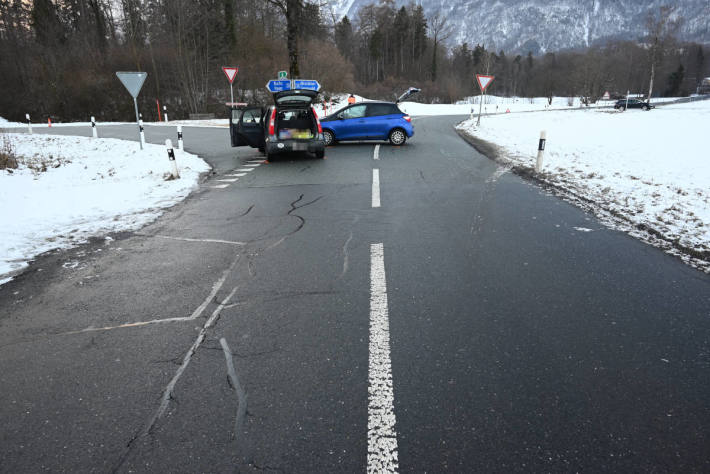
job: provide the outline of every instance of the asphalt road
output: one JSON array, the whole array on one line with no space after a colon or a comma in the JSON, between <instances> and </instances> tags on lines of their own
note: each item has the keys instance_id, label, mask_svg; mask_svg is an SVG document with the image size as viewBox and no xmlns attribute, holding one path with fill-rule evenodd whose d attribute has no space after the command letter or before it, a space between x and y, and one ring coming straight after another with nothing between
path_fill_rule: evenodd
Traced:
<instances>
[{"instance_id":1,"label":"asphalt road","mask_svg":"<svg viewBox=\"0 0 710 474\"><path fill-rule=\"evenodd\" d=\"M42 255L24 274L0 288L0 472L362 472L393 464L401 472L708 472L710 468L710 277L651 247L602 226L590 216L496 166L460 139L452 129L458 117L415 118L416 136L404 146L344 143L327 149L325 161L304 154L260 165L223 189L217 180L261 157L255 150L229 148L227 129L185 128L185 149L203 156L216 170L191 197L142 230L97 239L79 248ZM147 140L158 144L175 133L173 128L146 127ZM101 128L100 135L133 139L135 129L127 126ZM90 131L55 127L51 132L89 135ZM375 205L375 169L379 179L379 208ZM385 439L384 450L367 444Z\"/></svg>"}]
</instances>

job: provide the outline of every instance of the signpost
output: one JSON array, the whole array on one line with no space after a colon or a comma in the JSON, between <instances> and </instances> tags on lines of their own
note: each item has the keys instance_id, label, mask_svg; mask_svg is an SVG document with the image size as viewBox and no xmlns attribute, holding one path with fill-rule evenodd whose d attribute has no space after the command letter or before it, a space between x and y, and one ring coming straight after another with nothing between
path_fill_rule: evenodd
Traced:
<instances>
[{"instance_id":1,"label":"signpost","mask_svg":"<svg viewBox=\"0 0 710 474\"><path fill-rule=\"evenodd\" d=\"M140 121L137 103L137 97L147 76L147 72L116 72L116 74L133 98L137 123L139 124L139 140L140 138L142 126L140 125ZM141 140L140 146L143 150L143 144Z\"/></svg>"},{"instance_id":2,"label":"signpost","mask_svg":"<svg viewBox=\"0 0 710 474\"><path fill-rule=\"evenodd\" d=\"M284 79L280 79L276 80L271 80L266 84L266 88L273 93L284 91L297 89L318 91L321 87L317 80L301 79L296 79L292 80Z\"/></svg>"},{"instance_id":3,"label":"signpost","mask_svg":"<svg viewBox=\"0 0 710 474\"><path fill-rule=\"evenodd\" d=\"M488 75L484 75L476 74L476 79L482 94L481 97L481 101L479 107L479 113L477 121L476 126L480 126L480 121L484 98L485 100L485 91L486 89L494 79L494 76Z\"/></svg>"},{"instance_id":4,"label":"signpost","mask_svg":"<svg viewBox=\"0 0 710 474\"><path fill-rule=\"evenodd\" d=\"M282 80L271 80L266 84L267 89L273 93L278 92L284 91L292 89L291 85L291 81L287 79Z\"/></svg>"},{"instance_id":5,"label":"signpost","mask_svg":"<svg viewBox=\"0 0 710 474\"><path fill-rule=\"evenodd\" d=\"M233 95L233 82L236 76L238 71L238 67L222 67L223 70L229 81L230 85L230 92L231 102L234 102Z\"/></svg>"},{"instance_id":6,"label":"signpost","mask_svg":"<svg viewBox=\"0 0 710 474\"><path fill-rule=\"evenodd\" d=\"M320 89L320 85L317 80L295 79L293 82L293 89L297 89L312 90L317 91Z\"/></svg>"},{"instance_id":7,"label":"signpost","mask_svg":"<svg viewBox=\"0 0 710 474\"><path fill-rule=\"evenodd\" d=\"M288 75L288 72L286 71L279 71L278 74L278 78L279 80L283 79L287 79Z\"/></svg>"}]
</instances>

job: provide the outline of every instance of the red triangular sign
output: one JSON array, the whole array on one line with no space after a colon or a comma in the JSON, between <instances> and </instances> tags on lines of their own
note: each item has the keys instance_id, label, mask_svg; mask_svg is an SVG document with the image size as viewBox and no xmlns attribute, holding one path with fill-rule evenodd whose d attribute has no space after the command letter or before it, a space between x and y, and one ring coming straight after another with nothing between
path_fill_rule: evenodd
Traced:
<instances>
[{"instance_id":1,"label":"red triangular sign","mask_svg":"<svg viewBox=\"0 0 710 474\"><path fill-rule=\"evenodd\" d=\"M222 68L228 79L230 83L231 84L234 80L238 71L238 67L224 67Z\"/></svg>"},{"instance_id":2,"label":"red triangular sign","mask_svg":"<svg viewBox=\"0 0 710 474\"><path fill-rule=\"evenodd\" d=\"M483 93L493 80L495 76L486 75L482 75L476 74L476 78L478 82L480 88Z\"/></svg>"}]
</instances>

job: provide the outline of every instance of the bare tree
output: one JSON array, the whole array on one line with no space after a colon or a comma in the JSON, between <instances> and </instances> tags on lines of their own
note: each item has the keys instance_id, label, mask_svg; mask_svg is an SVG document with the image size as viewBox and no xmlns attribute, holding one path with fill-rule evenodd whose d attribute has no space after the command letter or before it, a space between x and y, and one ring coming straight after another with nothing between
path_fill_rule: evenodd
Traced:
<instances>
[{"instance_id":1,"label":"bare tree","mask_svg":"<svg viewBox=\"0 0 710 474\"><path fill-rule=\"evenodd\" d=\"M432 81L435 82L437 77L437 51L439 43L449 38L453 32L453 27L447 23L447 18L437 13L431 20L431 29L433 44L432 67L431 66L432 76Z\"/></svg>"},{"instance_id":2,"label":"bare tree","mask_svg":"<svg viewBox=\"0 0 710 474\"><path fill-rule=\"evenodd\" d=\"M668 5L659 7L658 15L650 12L646 20L646 26L650 43L648 51L650 63L650 80L648 98L649 104L652 95L656 69L660 63L681 24L682 19L675 14L676 8Z\"/></svg>"},{"instance_id":3,"label":"bare tree","mask_svg":"<svg viewBox=\"0 0 710 474\"><path fill-rule=\"evenodd\" d=\"M287 47L289 58L289 71L291 78L296 78L300 77L298 61L298 26L300 13L303 8L303 4L301 0L268 0L269 3L277 7L285 16L287 23Z\"/></svg>"}]
</instances>

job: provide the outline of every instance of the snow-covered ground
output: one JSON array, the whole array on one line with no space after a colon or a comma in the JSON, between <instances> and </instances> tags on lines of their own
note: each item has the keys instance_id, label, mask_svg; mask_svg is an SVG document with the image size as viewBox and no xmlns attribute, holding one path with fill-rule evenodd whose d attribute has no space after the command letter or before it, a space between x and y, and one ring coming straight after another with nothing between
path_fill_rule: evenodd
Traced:
<instances>
[{"instance_id":1,"label":"snow-covered ground","mask_svg":"<svg viewBox=\"0 0 710 474\"><path fill-rule=\"evenodd\" d=\"M163 209L173 205L186 197L197 186L200 173L208 171L210 167L197 156L175 150L180 179L165 180L170 174L171 166L164 146L147 144L142 152L138 143L123 140L43 135L7 134L0 137L0 147L6 138L11 142L20 161L20 166L13 170L0 170L0 284L7 282L15 274L22 270L34 256L51 249L68 247L84 241L90 236L123 230L137 229L159 216Z\"/></svg>"},{"instance_id":2,"label":"snow-covered ground","mask_svg":"<svg viewBox=\"0 0 710 474\"><path fill-rule=\"evenodd\" d=\"M499 146L499 158L513 166L534 169L540 132L545 129L547 137L543 171L538 177L560 190L570 198L594 210L604 223L621 229L661 247L710 272L710 149L707 135L710 122L710 101L700 101L685 104L667 105L649 112L630 110L622 113L610 110L553 111L483 117L478 128L473 119L461 123L458 128L475 137Z\"/></svg>"}]
</instances>

